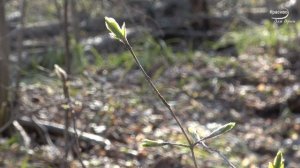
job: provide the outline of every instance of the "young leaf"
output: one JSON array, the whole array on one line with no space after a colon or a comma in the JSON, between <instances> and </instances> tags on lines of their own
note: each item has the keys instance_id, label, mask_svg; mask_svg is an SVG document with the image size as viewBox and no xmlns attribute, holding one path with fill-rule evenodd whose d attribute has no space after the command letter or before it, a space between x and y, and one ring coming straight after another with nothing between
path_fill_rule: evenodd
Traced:
<instances>
[{"instance_id":1,"label":"young leaf","mask_svg":"<svg viewBox=\"0 0 300 168\"><path fill-rule=\"evenodd\" d=\"M203 138L202 140L213 138L220 135L225 133L231 130L236 124L233 122L229 122L231 123L228 123L216 129L209 135Z\"/></svg>"},{"instance_id":2,"label":"young leaf","mask_svg":"<svg viewBox=\"0 0 300 168\"><path fill-rule=\"evenodd\" d=\"M67 104L62 104L61 107L65 110L71 109L69 108L71 107Z\"/></svg>"},{"instance_id":3,"label":"young leaf","mask_svg":"<svg viewBox=\"0 0 300 168\"><path fill-rule=\"evenodd\" d=\"M109 17L105 17L105 23L106 27L111 33L110 32L111 37L119 40L122 42L124 42L126 39L126 30L125 23L123 23L122 30L119 25L114 18Z\"/></svg>"},{"instance_id":4,"label":"young leaf","mask_svg":"<svg viewBox=\"0 0 300 168\"><path fill-rule=\"evenodd\" d=\"M284 168L284 162L283 155L281 151L278 151L278 152L275 158L274 157L273 165L270 161L269 164L268 168Z\"/></svg>"},{"instance_id":5,"label":"young leaf","mask_svg":"<svg viewBox=\"0 0 300 168\"><path fill-rule=\"evenodd\" d=\"M55 64L54 66L55 72L59 78L63 80L67 80L67 74L59 65Z\"/></svg>"},{"instance_id":6,"label":"young leaf","mask_svg":"<svg viewBox=\"0 0 300 168\"><path fill-rule=\"evenodd\" d=\"M126 38L127 35L126 30L125 21L122 26L122 30L121 28L123 36Z\"/></svg>"},{"instance_id":7,"label":"young leaf","mask_svg":"<svg viewBox=\"0 0 300 168\"><path fill-rule=\"evenodd\" d=\"M154 140L144 139L142 143L142 146L145 147L156 147L163 146L167 145L167 144L160 140Z\"/></svg>"},{"instance_id":8,"label":"young leaf","mask_svg":"<svg viewBox=\"0 0 300 168\"><path fill-rule=\"evenodd\" d=\"M189 127L188 130L188 132L192 138L194 142L198 142L200 140L200 136L198 134L197 130L195 128L191 127Z\"/></svg>"}]
</instances>

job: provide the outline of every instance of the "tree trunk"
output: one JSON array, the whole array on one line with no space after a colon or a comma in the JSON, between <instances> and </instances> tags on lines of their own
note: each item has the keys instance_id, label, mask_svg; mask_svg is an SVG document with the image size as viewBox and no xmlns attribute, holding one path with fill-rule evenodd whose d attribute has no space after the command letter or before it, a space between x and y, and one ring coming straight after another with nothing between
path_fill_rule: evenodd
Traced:
<instances>
[{"instance_id":1,"label":"tree trunk","mask_svg":"<svg viewBox=\"0 0 300 168\"><path fill-rule=\"evenodd\" d=\"M9 73L9 65L8 67L9 62L8 57L9 53L8 48L8 37L6 28L5 13L5 0L0 0L0 127L4 125L8 120L6 119L9 117L8 112L8 101Z\"/></svg>"},{"instance_id":2,"label":"tree trunk","mask_svg":"<svg viewBox=\"0 0 300 168\"><path fill-rule=\"evenodd\" d=\"M63 25L64 35L64 45L65 51L64 55L65 59L65 65L67 73L67 74L71 74L72 57L70 51L69 39L68 20L68 12L69 14L68 10L69 2L68 0L64 0L64 21Z\"/></svg>"},{"instance_id":3,"label":"tree trunk","mask_svg":"<svg viewBox=\"0 0 300 168\"><path fill-rule=\"evenodd\" d=\"M20 13L21 11L20 22L19 30L17 37L17 70L15 80L16 81L15 84L14 97L14 101L19 102L19 87L21 75L21 70L23 66L22 67L23 60L22 62L23 46L23 38L24 32L23 34L24 24L25 17L26 3L27 3L26 0L22 0L20 4Z\"/></svg>"}]
</instances>

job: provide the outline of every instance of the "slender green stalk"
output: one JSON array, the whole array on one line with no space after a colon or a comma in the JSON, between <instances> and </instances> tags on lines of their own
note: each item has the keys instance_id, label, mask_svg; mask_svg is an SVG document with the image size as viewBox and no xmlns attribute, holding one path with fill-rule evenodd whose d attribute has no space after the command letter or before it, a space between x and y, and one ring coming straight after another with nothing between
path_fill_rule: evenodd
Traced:
<instances>
[{"instance_id":1,"label":"slender green stalk","mask_svg":"<svg viewBox=\"0 0 300 168\"><path fill-rule=\"evenodd\" d=\"M222 154L222 153L215 149L208 147L202 140L199 144L206 150L212 153L213 152L214 152L219 155L230 168L236 168L235 165L234 165L226 158L227 157Z\"/></svg>"},{"instance_id":2,"label":"slender green stalk","mask_svg":"<svg viewBox=\"0 0 300 168\"><path fill-rule=\"evenodd\" d=\"M172 143L168 142L170 143L166 143L167 145L180 147L184 147L188 148L191 146L184 144L176 143Z\"/></svg>"},{"instance_id":3,"label":"slender green stalk","mask_svg":"<svg viewBox=\"0 0 300 168\"><path fill-rule=\"evenodd\" d=\"M160 93L154 84L149 76L146 72L138 59L131 46L127 39L123 39L125 40L122 40L126 47L130 52L139 68L143 73L146 79L155 92L158 96L162 102L167 108L170 112L172 116L175 120L177 124L180 128L186 139L189 145L189 147L191 151L193 160L195 167L195 168L199 168L198 167L195 156L194 152L194 148L193 144L189 138L186 131L183 127L183 126L178 118L175 113L165 99Z\"/></svg>"},{"instance_id":4,"label":"slender green stalk","mask_svg":"<svg viewBox=\"0 0 300 168\"><path fill-rule=\"evenodd\" d=\"M198 168L195 155L194 150L197 144L202 145L206 150L215 152L222 157L227 164L231 167L234 168L234 165L222 154L218 151L211 148L210 148L204 144L204 140L216 137L229 131L235 126L235 123L233 122L226 124L214 130L211 134L204 138L200 139L200 137L196 132L188 130L194 142L191 141L186 131L178 118L175 113L165 99L160 93L154 84L149 76L144 69L127 39L127 37L125 23L123 23L122 29L119 25L115 20L114 18L106 17L105 18L105 24L107 28L110 32L110 36L115 39L121 41L130 52L139 68L141 70L145 77L148 82L164 105L166 106L175 120L177 124L180 128L186 139L188 143L188 145L182 144L166 143L168 142L163 143L159 141L148 140L144 141L146 143L142 144L147 147L151 147L169 145L173 145L177 146L188 147L190 150L192 154L192 158L194 163L195 168Z\"/></svg>"},{"instance_id":5,"label":"slender green stalk","mask_svg":"<svg viewBox=\"0 0 300 168\"><path fill-rule=\"evenodd\" d=\"M199 168L198 167L196 160L195 154L194 151L194 147L192 146L190 146L190 150L192 155L192 157L194 164L195 168Z\"/></svg>"}]
</instances>

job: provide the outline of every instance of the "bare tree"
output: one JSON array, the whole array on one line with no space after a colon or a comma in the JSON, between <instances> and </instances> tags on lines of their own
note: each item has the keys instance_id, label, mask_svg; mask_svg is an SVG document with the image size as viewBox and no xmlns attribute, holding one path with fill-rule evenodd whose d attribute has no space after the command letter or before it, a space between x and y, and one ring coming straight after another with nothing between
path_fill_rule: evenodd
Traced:
<instances>
[{"instance_id":1,"label":"bare tree","mask_svg":"<svg viewBox=\"0 0 300 168\"><path fill-rule=\"evenodd\" d=\"M9 78L9 62L8 57L9 53L8 42L8 37L6 28L5 11L5 0L0 0L0 127L3 127L6 123L9 116L8 103L8 96Z\"/></svg>"}]
</instances>

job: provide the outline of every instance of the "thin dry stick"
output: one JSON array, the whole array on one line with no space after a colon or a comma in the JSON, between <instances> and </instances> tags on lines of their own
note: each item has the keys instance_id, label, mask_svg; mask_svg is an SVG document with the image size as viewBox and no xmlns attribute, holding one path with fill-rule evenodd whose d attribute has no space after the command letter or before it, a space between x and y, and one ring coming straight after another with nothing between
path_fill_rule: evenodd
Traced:
<instances>
[{"instance_id":1,"label":"thin dry stick","mask_svg":"<svg viewBox=\"0 0 300 168\"><path fill-rule=\"evenodd\" d=\"M46 127L40 124L39 123L37 120L38 119L34 116L33 116L30 118L32 122L36 127L36 131L37 129L38 135L39 133L41 137L44 137L46 143L47 143L54 149L56 150L54 151L58 151L55 146L51 139Z\"/></svg>"},{"instance_id":2,"label":"thin dry stick","mask_svg":"<svg viewBox=\"0 0 300 168\"><path fill-rule=\"evenodd\" d=\"M75 150L76 152L80 163L83 168L87 168L86 167L83 162L81 157L79 149L80 149L79 143L79 139L78 141L79 137L77 131L76 120L74 111L73 108L71 112L73 123L74 134L75 140L75 146L76 144Z\"/></svg>"},{"instance_id":3,"label":"thin dry stick","mask_svg":"<svg viewBox=\"0 0 300 168\"><path fill-rule=\"evenodd\" d=\"M167 108L170 112L172 116L176 121L177 124L180 128L185 137L188 142L190 150L191 151L194 164L195 167L198 168L198 167L195 156L194 151L194 147L186 132L181 123L177 117L175 113L165 99L160 93L154 84L149 76L146 72L143 67L139 61L132 48L127 39L123 41L126 47L130 52L134 59L136 63L139 67L140 69L143 73L146 79L150 85L156 93L162 102Z\"/></svg>"},{"instance_id":4,"label":"thin dry stick","mask_svg":"<svg viewBox=\"0 0 300 168\"><path fill-rule=\"evenodd\" d=\"M76 121L75 117L71 103L70 95L69 93L69 89L67 85L66 75L61 75L61 79L63 84L63 88L64 96L66 100L68 105L68 109L65 110L65 134L64 132L65 138L65 159L66 163L65 164L67 163L67 160L69 148L69 140L70 137L68 132L70 123L69 122L69 116L70 114L73 122L73 126L75 138L75 142L76 146L75 147L75 151L78 157L80 163L83 168L85 168L85 166L82 160L79 149L80 148L79 146L78 135L76 125Z\"/></svg>"},{"instance_id":5,"label":"thin dry stick","mask_svg":"<svg viewBox=\"0 0 300 168\"><path fill-rule=\"evenodd\" d=\"M64 117L65 127L64 138L65 142L64 151L65 152L64 155L64 160L65 158L64 165L67 166L68 166L68 160L69 144L68 146L70 137L69 135L69 131L68 133L70 123L68 122L70 122L69 115L71 111L70 108L71 110L70 106L69 108L65 110ZM70 98L68 89L67 85L67 81L66 76L65 76L61 78L63 86L64 97L67 101L68 106L70 103Z\"/></svg>"},{"instance_id":6,"label":"thin dry stick","mask_svg":"<svg viewBox=\"0 0 300 168\"><path fill-rule=\"evenodd\" d=\"M18 130L24 142L24 145L26 149L29 149L31 141L30 137L28 135L24 129L19 123L19 122L15 120L14 122L13 120L13 125L16 129L17 130Z\"/></svg>"}]
</instances>

